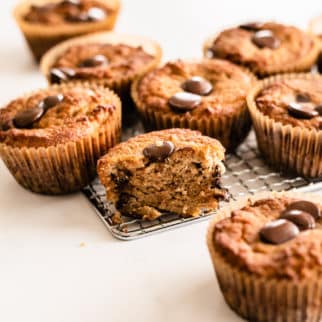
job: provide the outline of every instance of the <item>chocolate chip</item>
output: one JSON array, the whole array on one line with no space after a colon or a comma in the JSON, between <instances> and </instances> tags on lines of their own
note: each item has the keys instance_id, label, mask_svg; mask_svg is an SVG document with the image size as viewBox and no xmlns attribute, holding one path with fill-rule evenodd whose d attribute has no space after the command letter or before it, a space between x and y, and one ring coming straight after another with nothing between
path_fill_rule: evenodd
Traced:
<instances>
[{"instance_id":1,"label":"chocolate chip","mask_svg":"<svg viewBox=\"0 0 322 322\"><path fill-rule=\"evenodd\" d=\"M182 111L187 111L192 110L199 105L201 101L201 97L198 95L190 93L184 92L178 92L169 99L169 102L170 106L177 110Z\"/></svg>"},{"instance_id":2,"label":"chocolate chip","mask_svg":"<svg viewBox=\"0 0 322 322\"><path fill-rule=\"evenodd\" d=\"M322 116L322 104L317 106L316 105L315 110L320 114L318 115Z\"/></svg>"},{"instance_id":3,"label":"chocolate chip","mask_svg":"<svg viewBox=\"0 0 322 322\"><path fill-rule=\"evenodd\" d=\"M25 109L18 112L13 120L15 127L20 128L29 128L33 123L37 121L42 117L44 113L44 110L40 105L33 108Z\"/></svg>"},{"instance_id":4,"label":"chocolate chip","mask_svg":"<svg viewBox=\"0 0 322 322\"><path fill-rule=\"evenodd\" d=\"M279 47L280 46L280 42L274 35L272 31L268 30L260 30L255 33L252 38L252 41L257 47L262 48L266 48L275 49Z\"/></svg>"},{"instance_id":5,"label":"chocolate chip","mask_svg":"<svg viewBox=\"0 0 322 322\"><path fill-rule=\"evenodd\" d=\"M81 4L82 3L78 0L64 0L60 2L59 5L62 6L80 6Z\"/></svg>"},{"instance_id":6,"label":"chocolate chip","mask_svg":"<svg viewBox=\"0 0 322 322\"><path fill-rule=\"evenodd\" d=\"M182 84L182 88L186 91L195 94L202 95L202 96L210 94L211 90L212 92L213 87L211 83L202 77L196 76L189 79Z\"/></svg>"},{"instance_id":7,"label":"chocolate chip","mask_svg":"<svg viewBox=\"0 0 322 322\"><path fill-rule=\"evenodd\" d=\"M320 53L320 54L317 61L317 66L319 73L322 73L322 53Z\"/></svg>"},{"instance_id":8,"label":"chocolate chip","mask_svg":"<svg viewBox=\"0 0 322 322\"><path fill-rule=\"evenodd\" d=\"M321 213L319 208L316 204L309 201L302 200L291 203L287 208L287 210L292 210L294 209L303 211L310 214L312 216L316 219L322 218L321 217Z\"/></svg>"},{"instance_id":9,"label":"chocolate chip","mask_svg":"<svg viewBox=\"0 0 322 322\"><path fill-rule=\"evenodd\" d=\"M260 236L262 240L262 241L273 244L280 244L285 242L295 237L300 233L299 229L295 224L290 221L283 219L279 219L267 223L260 231Z\"/></svg>"},{"instance_id":10,"label":"chocolate chip","mask_svg":"<svg viewBox=\"0 0 322 322\"><path fill-rule=\"evenodd\" d=\"M95 7L91 7L87 12L88 21L100 21L105 19L106 18L106 14L105 10Z\"/></svg>"},{"instance_id":11,"label":"chocolate chip","mask_svg":"<svg viewBox=\"0 0 322 322\"><path fill-rule=\"evenodd\" d=\"M301 93L300 93L296 95L296 101L302 103L310 102L311 100L309 95Z\"/></svg>"},{"instance_id":12,"label":"chocolate chip","mask_svg":"<svg viewBox=\"0 0 322 322\"><path fill-rule=\"evenodd\" d=\"M47 3L49 4L41 5L31 5L31 9L32 11L36 11L40 13L49 12L47 11L53 10L56 6L56 4L54 3Z\"/></svg>"},{"instance_id":13,"label":"chocolate chip","mask_svg":"<svg viewBox=\"0 0 322 322\"><path fill-rule=\"evenodd\" d=\"M74 77L75 76L75 72L73 69L69 68L53 68L52 70L51 68L49 79L50 77L50 83L55 84L59 84L62 82L66 81L70 78Z\"/></svg>"},{"instance_id":14,"label":"chocolate chip","mask_svg":"<svg viewBox=\"0 0 322 322\"><path fill-rule=\"evenodd\" d=\"M81 67L87 67L91 68L92 67L96 67L109 64L107 58L103 55L96 55L90 58L86 59L79 64L78 66Z\"/></svg>"},{"instance_id":15,"label":"chocolate chip","mask_svg":"<svg viewBox=\"0 0 322 322\"><path fill-rule=\"evenodd\" d=\"M306 119L310 119L314 117L319 115L319 113L315 110L309 107L296 103L290 103L288 106L288 110L289 114L296 118Z\"/></svg>"},{"instance_id":16,"label":"chocolate chip","mask_svg":"<svg viewBox=\"0 0 322 322\"><path fill-rule=\"evenodd\" d=\"M152 144L143 149L143 154L144 156L152 161L159 161L159 162L163 161L167 158L173 153L175 148L173 143L168 141L161 141L154 144Z\"/></svg>"},{"instance_id":17,"label":"chocolate chip","mask_svg":"<svg viewBox=\"0 0 322 322\"><path fill-rule=\"evenodd\" d=\"M64 17L65 21L75 23L84 23L89 21L89 19L88 14L84 12L81 12L76 14L70 13L69 13Z\"/></svg>"},{"instance_id":18,"label":"chocolate chip","mask_svg":"<svg viewBox=\"0 0 322 322\"><path fill-rule=\"evenodd\" d=\"M290 209L283 212L280 218L288 220L292 222L298 226L300 230L304 230L311 229L315 228L315 221L312 215L308 213L301 210L295 209Z\"/></svg>"},{"instance_id":19,"label":"chocolate chip","mask_svg":"<svg viewBox=\"0 0 322 322\"><path fill-rule=\"evenodd\" d=\"M251 23L247 23L239 25L239 28L249 31L256 31L260 30L263 26L263 23L257 22L249 22Z\"/></svg>"},{"instance_id":20,"label":"chocolate chip","mask_svg":"<svg viewBox=\"0 0 322 322\"><path fill-rule=\"evenodd\" d=\"M54 95L46 97L42 102L43 103L43 107L45 111L57 105L63 101L64 100L64 96L61 94L56 94L58 95Z\"/></svg>"}]
</instances>

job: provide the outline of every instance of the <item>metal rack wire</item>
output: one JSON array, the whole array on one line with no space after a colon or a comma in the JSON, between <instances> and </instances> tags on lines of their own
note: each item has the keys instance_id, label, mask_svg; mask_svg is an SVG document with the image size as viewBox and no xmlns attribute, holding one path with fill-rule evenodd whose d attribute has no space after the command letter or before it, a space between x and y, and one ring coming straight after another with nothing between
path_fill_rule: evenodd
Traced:
<instances>
[{"instance_id":1,"label":"metal rack wire","mask_svg":"<svg viewBox=\"0 0 322 322\"><path fill-rule=\"evenodd\" d=\"M310 191L322 188L322 182L315 182L299 177L284 176L268 167L260 157L253 132L247 139L238 149L235 154L228 155L226 159L226 174L222 177L223 185L229 189L233 199L243 196L250 195L262 191L285 191L295 189ZM146 221L123 216L123 223L117 224L113 222L114 209L112 205L106 200L104 187L101 185L98 179L97 179L84 189L83 192L95 209L97 213L114 237L124 240L132 240L167 230L173 229L208 219L208 217L216 212L206 213L196 218L182 218L176 215L166 213L155 221ZM140 125L125 131L125 139L141 132Z\"/></svg>"}]
</instances>

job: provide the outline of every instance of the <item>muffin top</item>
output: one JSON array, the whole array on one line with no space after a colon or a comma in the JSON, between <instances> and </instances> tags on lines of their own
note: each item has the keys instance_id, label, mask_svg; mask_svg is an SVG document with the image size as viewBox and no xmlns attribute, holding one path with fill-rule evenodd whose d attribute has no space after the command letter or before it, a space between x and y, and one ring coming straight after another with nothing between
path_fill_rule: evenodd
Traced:
<instances>
[{"instance_id":1,"label":"muffin top","mask_svg":"<svg viewBox=\"0 0 322 322\"><path fill-rule=\"evenodd\" d=\"M59 86L55 85L47 89L40 90L32 94L21 97L9 103L7 106L0 110L0 142L14 147L47 147L65 143L77 141L78 139L96 132L103 123L120 120L120 102L118 97L114 93L107 89L90 85L73 84L72 86L67 85L63 86Z\"/></svg>"},{"instance_id":2,"label":"muffin top","mask_svg":"<svg viewBox=\"0 0 322 322\"><path fill-rule=\"evenodd\" d=\"M238 27L225 30L219 34L207 49L210 56L215 57L224 58L245 66L260 75L267 75L286 71L305 70L309 68L308 64L312 66L318 54L317 41L314 37L293 26L289 26L271 22L266 23L251 23L238 26Z\"/></svg>"},{"instance_id":3,"label":"muffin top","mask_svg":"<svg viewBox=\"0 0 322 322\"><path fill-rule=\"evenodd\" d=\"M255 77L250 73L242 68L227 61L218 59L210 60L206 59L201 61L182 61L180 60L168 63L162 67L151 72L146 75L133 86L132 93L145 108L162 113L172 113L178 115L183 115L189 117L215 117L223 115L233 115L241 110L245 108L245 101L247 93L255 82Z\"/></svg>"},{"instance_id":4,"label":"muffin top","mask_svg":"<svg viewBox=\"0 0 322 322\"><path fill-rule=\"evenodd\" d=\"M314 203L305 199L297 199L290 196L280 196L258 200L254 202L250 201L243 207L231 213L231 217L222 220L215 224L213 235L214 248L223 256L226 261L242 270L265 277L274 278L301 279L313 273L322 274L322 203ZM319 200L318 196L315 200Z\"/></svg>"},{"instance_id":5,"label":"muffin top","mask_svg":"<svg viewBox=\"0 0 322 322\"><path fill-rule=\"evenodd\" d=\"M121 79L125 78L130 79L143 70L152 62L155 60L155 57L147 53L141 46L135 47L124 44L90 43L85 44L72 45L63 52L52 65L49 72L49 79L51 83L58 83L72 79L86 79L84 80L98 79L111 80L111 82L116 82Z\"/></svg>"},{"instance_id":6,"label":"muffin top","mask_svg":"<svg viewBox=\"0 0 322 322\"><path fill-rule=\"evenodd\" d=\"M63 0L59 1L53 1L51 2L47 1L44 3L30 5L26 13L24 14L23 19L30 24L41 24L55 26L53 25L86 23L98 22L107 19L110 13L115 10L114 1L90 0Z\"/></svg>"},{"instance_id":7,"label":"muffin top","mask_svg":"<svg viewBox=\"0 0 322 322\"><path fill-rule=\"evenodd\" d=\"M160 161L164 160L176 151L184 149L194 149L202 155L207 157L211 162L219 162L225 158L225 149L218 140L202 135L200 132L187 129L176 129L169 129L142 134L132 138L125 142L121 143L110 149L108 153L98 161L98 168L102 170L116 166L134 170L143 167L151 161L155 160Z\"/></svg>"},{"instance_id":8,"label":"muffin top","mask_svg":"<svg viewBox=\"0 0 322 322\"><path fill-rule=\"evenodd\" d=\"M306 79L305 75L301 75L287 79L288 78L274 81L259 92L255 100L257 108L264 114L273 119L285 125L289 124L293 126L298 126L313 130L313 129L320 130L322 129L322 78L308 76Z\"/></svg>"}]
</instances>

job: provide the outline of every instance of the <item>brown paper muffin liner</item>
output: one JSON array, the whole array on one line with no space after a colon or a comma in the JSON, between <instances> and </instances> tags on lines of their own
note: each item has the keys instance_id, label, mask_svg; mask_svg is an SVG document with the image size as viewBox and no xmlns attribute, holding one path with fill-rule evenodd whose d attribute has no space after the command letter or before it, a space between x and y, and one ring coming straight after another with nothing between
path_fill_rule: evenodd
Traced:
<instances>
[{"instance_id":1,"label":"brown paper muffin liner","mask_svg":"<svg viewBox=\"0 0 322 322\"><path fill-rule=\"evenodd\" d=\"M291 60L289 64L285 64L279 68L273 67L269 70L264 71L262 70L254 69L254 65L251 69L247 64L239 63L232 61L235 63L250 69L260 78L268 77L269 76L278 74L298 72L306 72L310 71L312 67L315 63L319 54L320 46L318 38L312 34L310 34L313 39L313 46L311 50L307 54L307 55L297 62L292 61ZM208 58L212 58L211 52L211 48L214 42L218 35L218 33L213 36L209 37L205 42L203 46L203 51L204 57Z\"/></svg>"},{"instance_id":2,"label":"brown paper muffin liner","mask_svg":"<svg viewBox=\"0 0 322 322\"><path fill-rule=\"evenodd\" d=\"M109 3L113 9L109 14L107 19L97 22L71 24L67 24L56 26L47 26L43 24L33 24L26 21L23 18L31 3L40 5L52 2L58 2L58 0L33 0L32 2L28 0L22 0L16 7L13 13L17 23L23 34L36 61L39 62L41 58L50 48L63 41L74 37L101 31L106 31L113 30L119 14L120 8L120 0L109 0Z\"/></svg>"},{"instance_id":3,"label":"brown paper muffin liner","mask_svg":"<svg viewBox=\"0 0 322 322\"><path fill-rule=\"evenodd\" d=\"M207 244L215 272L220 288L227 303L235 312L244 318L251 321L258 322L320 322L322 318L322 278L313 273L310 277L300 281L294 281L286 279L264 278L242 270L232 265L216 250L213 240L215 225L224 218L230 217L231 212L236 209L239 209L246 205L249 199L254 201L267 198L282 196L288 196L296 198L304 198L316 202L322 202L322 198L318 195L295 192L264 192L247 198L241 199L220 210L213 218L209 226L207 236Z\"/></svg>"},{"instance_id":4,"label":"brown paper muffin liner","mask_svg":"<svg viewBox=\"0 0 322 322\"><path fill-rule=\"evenodd\" d=\"M288 173L295 173L302 176L310 178L320 178L322 175L322 130L310 130L306 128L302 128L298 126L284 125L261 113L257 108L255 100L260 91L269 85L277 81L296 78L309 79L320 79L322 76L309 74L287 74L285 75L277 75L264 80L257 85L249 94L247 98L247 102L256 134L259 149L267 162L276 169Z\"/></svg>"},{"instance_id":5,"label":"brown paper muffin liner","mask_svg":"<svg viewBox=\"0 0 322 322\"><path fill-rule=\"evenodd\" d=\"M185 114L170 112L152 110L141 101L139 96L138 87L142 77L139 77L132 83L131 94L136 107L140 114L145 128L147 131L167 129L168 128L187 128L199 131L205 135L216 138L221 142L228 152L232 151L246 138L250 131L251 127L251 121L246 102L244 106L238 111L231 115L212 116L211 114L203 117L198 117ZM256 79L255 76L247 70L245 70L254 80L254 83Z\"/></svg>"},{"instance_id":6,"label":"brown paper muffin liner","mask_svg":"<svg viewBox=\"0 0 322 322\"><path fill-rule=\"evenodd\" d=\"M106 124L102 124L97 132L86 136L74 142L47 147L27 147L17 148L0 142L0 155L5 164L18 183L27 189L37 193L56 195L74 192L79 190L91 182L95 178L97 160L108 151L108 149L118 143L120 139L121 129L121 103L119 99L113 92L106 89L107 93L116 107L114 117ZM97 85L83 84L84 88ZM61 87L74 85L71 83L67 85L58 85Z\"/></svg>"}]
</instances>

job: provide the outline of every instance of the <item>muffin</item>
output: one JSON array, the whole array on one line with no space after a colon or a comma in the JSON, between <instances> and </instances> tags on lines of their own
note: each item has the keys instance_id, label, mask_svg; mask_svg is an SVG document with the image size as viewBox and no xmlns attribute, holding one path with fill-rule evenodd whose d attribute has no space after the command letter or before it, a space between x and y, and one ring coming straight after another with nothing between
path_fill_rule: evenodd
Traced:
<instances>
[{"instance_id":1,"label":"muffin","mask_svg":"<svg viewBox=\"0 0 322 322\"><path fill-rule=\"evenodd\" d=\"M248 67L252 71L259 76L262 77L279 73L308 71L316 61L319 51L319 47L318 40L313 36L302 31L295 27L271 22L266 23L250 23L241 25L237 27L225 30L207 41L204 48L204 52L207 57L222 58L230 60L235 63Z\"/></svg>"},{"instance_id":2,"label":"muffin","mask_svg":"<svg viewBox=\"0 0 322 322\"><path fill-rule=\"evenodd\" d=\"M108 149L119 141L121 122L121 104L119 98L110 90L96 85L73 83L75 84L55 85L46 89L42 89L16 99L0 110L0 156L18 183L24 187L34 192L46 194L63 194L79 190L90 182L96 174L96 163L98 158L106 153Z\"/></svg>"},{"instance_id":3,"label":"muffin","mask_svg":"<svg viewBox=\"0 0 322 322\"><path fill-rule=\"evenodd\" d=\"M255 322L317 322L322 320L322 236L321 232L322 224L322 199L320 195L310 195L291 193L271 193L261 194L238 202L221 210L213 218L208 231L207 242L213 264L221 290L228 305L242 317Z\"/></svg>"},{"instance_id":4,"label":"muffin","mask_svg":"<svg viewBox=\"0 0 322 322\"><path fill-rule=\"evenodd\" d=\"M310 74L289 74L272 77L264 80L249 93L247 100L257 138L259 148L266 161L276 169L283 172L291 173L310 178L322 178L322 76Z\"/></svg>"},{"instance_id":5,"label":"muffin","mask_svg":"<svg viewBox=\"0 0 322 322\"><path fill-rule=\"evenodd\" d=\"M228 191L221 187L220 179L225 170L223 163L224 155L224 148L217 140L204 136L199 132L186 129L169 129L140 135L118 145L113 148L98 161L98 173L101 183L105 186L107 199L114 204L118 212L124 215L150 220L156 219L164 213L173 213L183 217L197 217L204 211L209 211L217 208L219 200L228 198Z\"/></svg>"},{"instance_id":6,"label":"muffin","mask_svg":"<svg viewBox=\"0 0 322 322\"><path fill-rule=\"evenodd\" d=\"M42 55L50 48L60 42L69 38L99 31L109 30L113 29L119 12L120 6L119 0L22 0L16 7L14 11L15 18L36 60L39 61Z\"/></svg>"},{"instance_id":7,"label":"muffin","mask_svg":"<svg viewBox=\"0 0 322 322\"><path fill-rule=\"evenodd\" d=\"M322 73L322 15L319 16L311 20L309 24L309 31L317 36L320 42L320 54L317 61L317 66L319 73Z\"/></svg>"},{"instance_id":8,"label":"muffin","mask_svg":"<svg viewBox=\"0 0 322 322\"><path fill-rule=\"evenodd\" d=\"M230 151L236 148L245 138L249 132L251 124L246 102L246 97L249 90L254 86L256 79L249 71L227 61L218 59L211 60L205 59L204 60L178 61L171 62L135 80L132 86L132 97L147 129L184 128L188 128L201 131L203 134L216 138Z\"/></svg>"},{"instance_id":9,"label":"muffin","mask_svg":"<svg viewBox=\"0 0 322 322\"><path fill-rule=\"evenodd\" d=\"M105 32L76 38L60 44L49 51L43 58L41 62L41 70L50 83L64 83L72 80L87 81L91 81L109 87L122 97L123 107L128 107L128 110L133 111L133 105L130 98L130 86L134 78L143 74L151 70L159 64L162 54L160 46L156 42L144 37L118 34L109 32Z\"/></svg>"}]
</instances>

